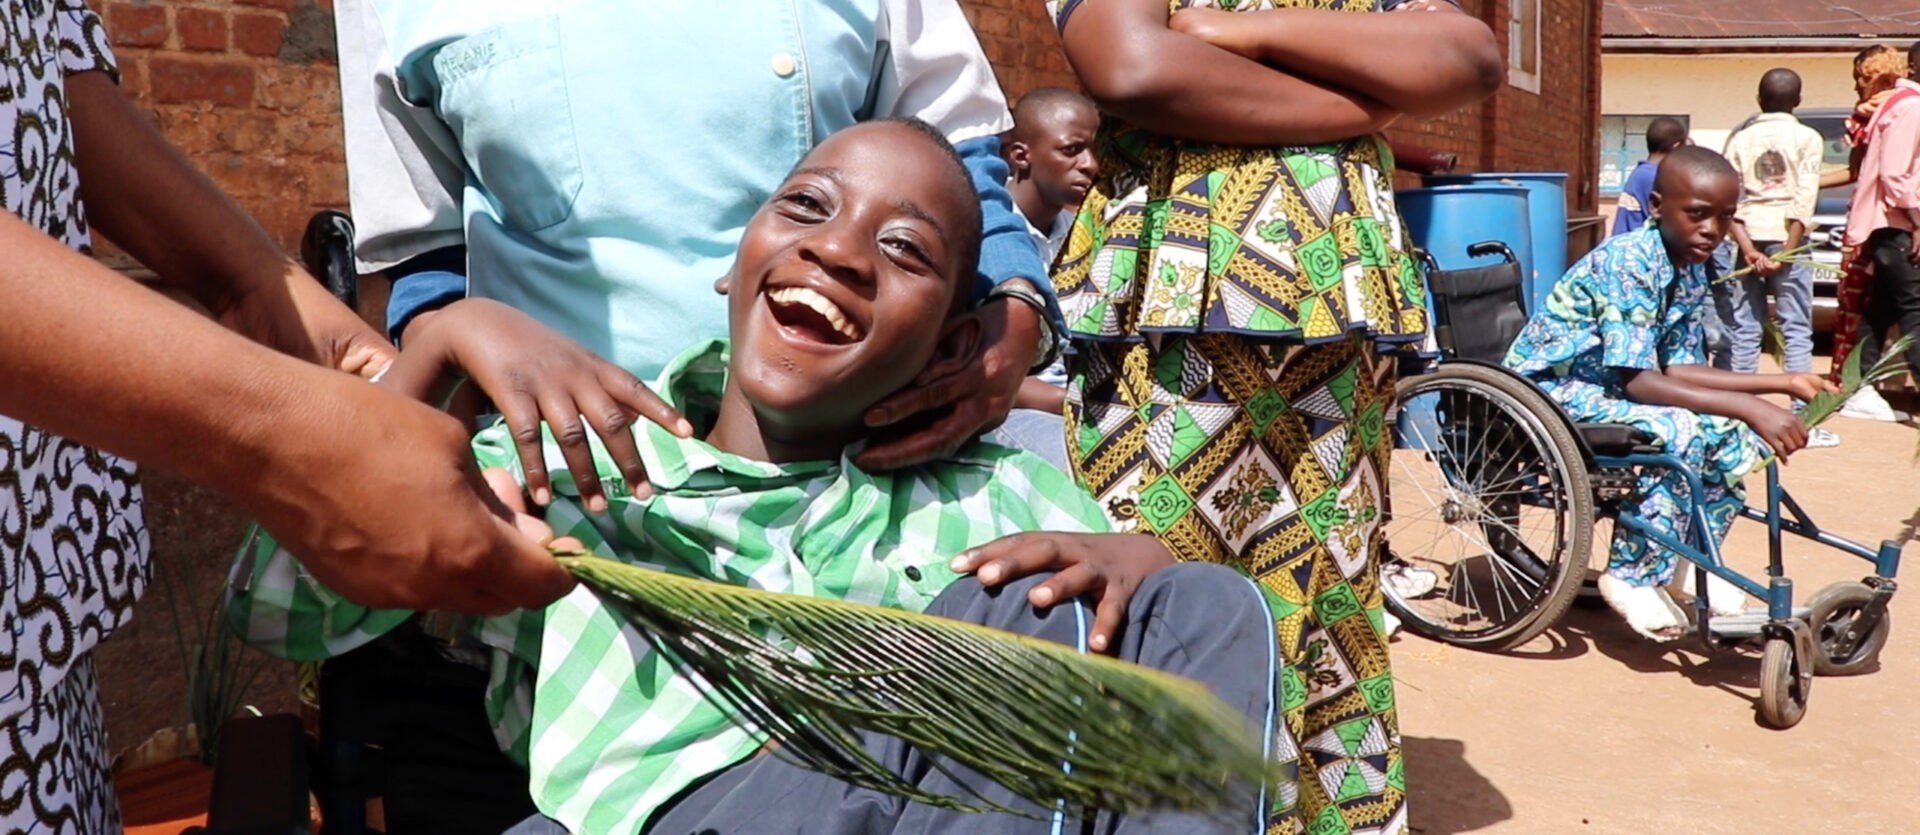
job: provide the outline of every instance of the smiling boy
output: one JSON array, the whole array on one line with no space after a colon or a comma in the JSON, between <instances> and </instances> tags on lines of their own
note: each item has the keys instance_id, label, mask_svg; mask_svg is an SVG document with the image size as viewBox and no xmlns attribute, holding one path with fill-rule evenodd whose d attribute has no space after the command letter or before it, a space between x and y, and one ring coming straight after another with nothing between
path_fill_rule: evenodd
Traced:
<instances>
[{"instance_id":1,"label":"smiling boy","mask_svg":"<svg viewBox=\"0 0 1920 835\"><path fill-rule=\"evenodd\" d=\"M1566 273L1511 348L1504 364L1536 383L1578 422L1622 423L1642 430L1701 477L1704 496L1690 497L1682 473L1652 468L1640 470L1633 512L1684 537L1694 500L1704 502L1714 541L1722 540L1744 501L1743 478L1772 451L1783 460L1807 444L1807 429L1788 411L1757 396L1784 393L1805 400L1832 385L1813 374L1735 374L1706 366L1702 318L1709 288L1702 266L1728 234L1738 207L1739 175L1721 155L1694 145L1675 149L1661 162L1650 201L1653 221L1642 229L1608 239ZM1604 599L1638 632L1657 641L1681 636L1687 616L1663 589L1675 577L1675 556L1631 531L1616 528L1608 567L1598 583ZM1740 612L1745 600L1735 588L1715 578L1708 595L1715 613Z\"/></svg>"},{"instance_id":2,"label":"smiling boy","mask_svg":"<svg viewBox=\"0 0 1920 835\"><path fill-rule=\"evenodd\" d=\"M1272 616L1252 582L1223 566L1176 564L1151 538L1105 535L1102 512L1061 473L1024 453L982 444L922 467L874 475L851 464L868 439L863 413L887 395L975 358L981 330L962 293L978 252L980 219L965 171L943 138L918 122L877 122L846 129L815 148L751 220L726 278L732 341L699 345L667 368L657 389L692 422L694 439L645 422L635 430L651 486L631 492L611 458L596 447L595 463L611 504L606 514L589 514L560 465L547 521L600 554L721 582L923 611L1099 650L1200 680L1263 728L1275 707ZM578 589L545 611L482 621L475 631L492 652L488 712L500 744L526 765L538 815L511 831L718 833L1046 832L1053 823L1004 815L958 815L854 788L757 752L765 737L735 723L589 591ZM301 575L263 540L252 590L236 601L237 625L257 644L289 658L336 655L403 622L410 613L357 611ZM1002 788L961 769L949 775L897 739L874 736L867 743L878 758L933 792L984 795L1019 806ZM459 359L459 346L410 344L386 382L417 393ZM1096 825L1132 832L1242 831L1257 828L1262 811L1252 798L1237 825L1182 816L1102 820ZM519 467L509 431L497 425L474 440L483 466Z\"/></svg>"}]
</instances>

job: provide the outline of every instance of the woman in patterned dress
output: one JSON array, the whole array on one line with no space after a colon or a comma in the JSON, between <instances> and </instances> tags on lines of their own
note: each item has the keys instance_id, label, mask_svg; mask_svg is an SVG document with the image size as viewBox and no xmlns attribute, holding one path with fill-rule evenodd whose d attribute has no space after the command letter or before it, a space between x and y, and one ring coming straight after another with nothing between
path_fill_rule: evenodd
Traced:
<instances>
[{"instance_id":1,"label":"woman in patterned dress","mask_svg":"<svg viewBox=\"0 0 1920 835\"><path fill-rule=\"evenodd\" d=\"M1266 589L1280 637L1285 729L1278 757L1298 764L1298 777L1274 804L1270 832L1393 833L1405 830L1404 779L1374 548L1391 444L1387 418L1394 388L1394 363L1381 352L1425 335L1424 293L1392 198L1391 161L1378 131L1400 114L1437 115L1485 97L1504 79L1504 67L1488 27L1440 0L1212 0L1057 0L1050 5L1071 60L1090 94L1112 115L1100 136L1102 167L1054 271L1073 349L1066 441L1078 477L1122 528L1155 534L1182 558L1242 567Z\"/></svg>"},{"instance_id":2,"label":"woman in patterned dress","mask_svg":"<svg viewBox=\"0 0 1920 835\"><path fill-rule=\"evenodd\" d=\"M0 834L91 835L121 831L92 649L129 618L146 584L148 551L135 466L53 431L103 445L229 492L249 512L292 537L368 605L409 605L409 600L485 612L545 603L565 592L571 581L545 551L482 501L485 490L457 422L354 378L257 347L87 259L90 222L241 334L332 369L373 373L388 362L392 348L292 262L178 153L117 91L113 58L100 19L80 0L0 2L0 358ZM336 434L343 425L357 426L359 444L340 445Z\"/></svg>"}]
</instances>

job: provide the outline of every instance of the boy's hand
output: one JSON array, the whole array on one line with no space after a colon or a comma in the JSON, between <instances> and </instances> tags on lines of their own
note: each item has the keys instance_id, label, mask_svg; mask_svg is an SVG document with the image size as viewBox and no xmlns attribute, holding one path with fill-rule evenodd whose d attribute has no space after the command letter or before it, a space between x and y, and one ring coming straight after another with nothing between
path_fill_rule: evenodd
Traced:
<instances>
[{"instance_id":1,"label":"boy's hand","mask_svg":"<svg viewBox=\"0 0 1920 835\"><path fill-rule=\"evenodd\" d=\"M1785 375L1785 393L1802 402L1810 401L1819 394L1825 392L1832 392L1836 393L1840 390L1838 386L1824 376L1810 373L1790 373Z\"/></svg>"},{"instance_id":2,"label":"boy's hand","mask_svg":"<svg viewBox=\"0 0 1920 835\"><path fill-rule=\"evenodd\" d=\"M1095 619L1089 633L1088 646L1095 652L1108 651L1124 621L1127 605L1134 593L1150 574L1175 562L1173 555L1154 537L1141 534L1096 534L1024 533L1006 537L957 555L949 564L954 571L974 573L985 586L994 587L1037 572L1054 571L1057 575L1034 587L1028 594L1029 603L1042 608L1086 594L1096 601Z\"/></svg>"},{"instance_id":3,"label":"boy's hand","mask_svg":"<svg viewBox=\"0 0 1920 835\"><path fill-rule=\"evenodd\" d=\"M1805 447L1809 433L1807 428L1797 417L1787 410L1756 398L1754 402L1758 404L1747 419L1748 424L1773 451L1784 464L1793 453Z\"/></svg>"},{"instance_id":4,"label":"boy's hand","mask_svg":"<svg viewBox=\"0 0 1920 835\"><path fill-rule=\"evenodd\" d=\"M684 438L693 434L690 424L635 377L514 308L492 300L468 298L417 319L409 328L409 352L417 347L432 352L443 351L449 363L464 371L489 396L508 424L516 444L529 491L537 505L550 503L553 494L542 452L541 422L550 427L577 485L581 499L590 512L604 512L609 506L595 469L588 440L589 429L599 436L633 492L642 493L648 481L631 428L636 417L643 417Z\"/></svg>"},{"instance_id":5,"label":"boy's hand","mask_svg":"<svg viewBox=\"0 0 1920 835\"><path fill-rule=\"evenodd\" d=\"M1748 249L1743 252L1744 258L1757 275L1769 277L1780 271L1782 265L1772 259L1758 249Z\"/></svg>"}]
</instances>

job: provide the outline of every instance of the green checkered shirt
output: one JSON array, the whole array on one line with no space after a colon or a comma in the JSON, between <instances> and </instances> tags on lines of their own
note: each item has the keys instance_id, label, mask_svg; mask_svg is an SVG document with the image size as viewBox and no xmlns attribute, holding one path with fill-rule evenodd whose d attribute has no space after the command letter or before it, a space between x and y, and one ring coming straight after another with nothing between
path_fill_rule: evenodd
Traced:
<instances>
[{"instance_id":1,"label":"green checkered shirt","mask_svg":"<svg viewBox=\"0 0 1920 835\"><path fill-rule=\"evenodd\" d=\"M1022 530L1105 531L1102 511L1065 474L1029 454L980 443L936 464L885 474L866 473L843 460L777 465L744 459L643 423L640 448L655 491L652 499L634 499L605 451L595 446L596 465L612 506L607 514L588 516L556 447L549 443L546 456L556 495L545 517L559 534L577 537L601 555L721 582L921 611L956 577L946 562L960 551ZM530 766L532 793L541 811L579 833L635 833L657 808L691 783L749 757L765 740L701 696L703 681L677 671L583 586L547 609L478 621L474 632L493 651L487 709L502 747ZM412 612L371 610L348 603L318 584L267 536L256 531L241 551L229 603L228 624L254 645L282 657L306 661L329 657L360 646L405 621ZM669 366L656 389L698 426L710 426L725 377L726 343L717 340L694 349ZM520 469L504 424L479 432L473 445L481 466Z\"/></svg>"}]
</instances>

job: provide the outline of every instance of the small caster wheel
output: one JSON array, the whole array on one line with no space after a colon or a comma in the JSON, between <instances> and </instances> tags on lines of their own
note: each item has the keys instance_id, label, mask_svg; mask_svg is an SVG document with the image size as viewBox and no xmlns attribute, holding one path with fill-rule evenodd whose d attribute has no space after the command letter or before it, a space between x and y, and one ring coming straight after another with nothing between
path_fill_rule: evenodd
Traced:
<instances>
[{"instance_id":1,"label":"small caster wheel","mask_svg":"<svg viewBox=\"0 0 1920 835\"><path fill-rule=\"evenodd\" d=\"M1818 676L1847 676L1868 672L1876 667L1879 655L1889 637L1891 613L1884 611L1870 630L1861 635L1860 621L1875 593L1871 587L1859 582L1843 582L1827 586L1816 593L1810 601L1807 622L1815 644L1813 668ZM1852 643L1844 650L1840 645L1844 642Z\"/></svg>"},{"instance_id":2,"label":"small caster wheel","mask_svg":"<svg viewBox=\"0 0 1920 835\"><path fill-rule=\"evenodd\" d=\"M1804 674L1804 661L1795 650L1794 641L1785 638L1775 637L1767 640L1764 646L1760 673L1761 693L1759 708L1763 723L1782 730L1795 726L1804 716L1811 687L1811 678Z\"/></svg>"}]
</instances>

